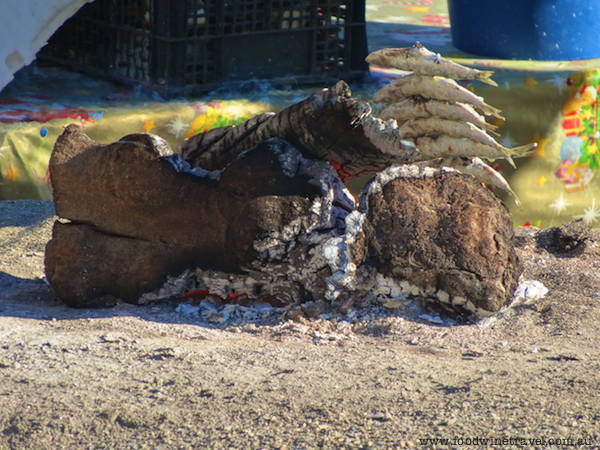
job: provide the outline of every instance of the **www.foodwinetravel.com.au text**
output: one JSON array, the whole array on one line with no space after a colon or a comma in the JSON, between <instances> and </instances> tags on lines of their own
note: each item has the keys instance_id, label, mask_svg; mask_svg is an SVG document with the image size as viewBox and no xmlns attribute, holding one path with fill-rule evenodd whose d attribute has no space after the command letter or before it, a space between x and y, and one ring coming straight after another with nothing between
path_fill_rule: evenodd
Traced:
<instances>
[{"instance_id":1,"label":"www.foodwinetravel.com.au text","mask_svg":"<svg viewBox=\"0 0 600 450\"><path fill-rule=\"evenodd\" d=\"M510 437L495 438L491 437L455 437L451 438L420 438L419 440L421 445L438 445L461 446L505 446L509 445L526 446L575 446L580 447L595 446L600 444L600 440L589 437L585 438L577 438L569 437L565 438L559 437L531 437L527 438L521 437L514 438Z\"/></svg>"}]
</instances>

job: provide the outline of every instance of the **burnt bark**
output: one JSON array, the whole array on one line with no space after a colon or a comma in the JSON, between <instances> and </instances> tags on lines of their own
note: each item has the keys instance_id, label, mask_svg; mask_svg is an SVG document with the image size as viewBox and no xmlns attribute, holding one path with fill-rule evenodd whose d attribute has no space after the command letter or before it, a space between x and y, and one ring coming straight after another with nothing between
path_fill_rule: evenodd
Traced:
<instances>
[{"instance_id":1,"label":"burnt bark","mask_svg":"<svg viewBox=\"0 0 600 450\"><path fill-rule=\"evenodd\" d=\"M221 211L218 196L218 181L207 176L197 177L183 170L183 166L177 167L176 157L166 142L155 136L144 134L129 135L112 144L103 145L91 140L78 125L69 125L58 139L51 157L49 167L57 216L76 224L89 225L103 234L164 244L179 245L183 244L198 251L194 263L202 265L210 265L229 270L236 268L234 262L226 256L225 235L226 218Z\"/></svg>"},{"instance_id":2,"label":"burnt bark","mask_svg":"<svg viewBox=\"0 0 600 450\"><path fill-rule=\"evenodd\" d=\"M344 182L359 177L373 174L395 163L405 163L420 160L420 154L412 143L401 140L398 128L370 116L371 109L368 104L351 97L350 89L345 82L341 81L332 88L320 91L302 102L293 105L274 115L264 114L255 117L239 125L211 130L188 139L180 144L179 152L183 158L194 167L201 167L208 170L222 169L244 151L263 141L276 137L286 140L306 157L330 162Z\"/></svg>"}]
</instances>

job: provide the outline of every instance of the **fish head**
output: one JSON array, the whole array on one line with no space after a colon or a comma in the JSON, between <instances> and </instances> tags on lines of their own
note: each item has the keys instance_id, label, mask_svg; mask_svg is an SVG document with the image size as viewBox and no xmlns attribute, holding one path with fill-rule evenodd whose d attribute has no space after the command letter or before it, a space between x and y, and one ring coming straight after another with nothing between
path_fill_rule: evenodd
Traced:
<instances>
[{"instance_id":1,"label":"fish head","mask_svg":"<svg viewBox=\"0 0 600 450\"><path fill-rule=\"evenodd\" d=\"M365 58L365 61L370 64L379 66L390 67L391 65L387 55L386 55L390 49L379 50L371 53Z\"/></svg>"}]
</instances>

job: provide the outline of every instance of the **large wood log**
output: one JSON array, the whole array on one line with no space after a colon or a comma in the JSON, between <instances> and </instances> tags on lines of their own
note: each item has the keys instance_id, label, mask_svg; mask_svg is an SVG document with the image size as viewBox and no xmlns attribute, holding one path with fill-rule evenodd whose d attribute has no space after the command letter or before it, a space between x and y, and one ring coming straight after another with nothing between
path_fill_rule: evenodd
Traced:
<instances>
[{"instance_id":1,"label":"large wood log","mask_svg":"<svg viewBox=\"0 0 600 450\"><path fill-rule=\"evenodd\" d=\"M364 232L365 258L364 270L359 287L365 296L377 295L409 296L462 314L484 316L498 311L510 302L522 270L515 251L512 219L504 203L474 178L449 169L438 169L413 165L392 167L379 174L366 185L360 199L359 210L365 214Z\"/></svg>"},{"instance_id":2,"label":"large wood log","mask_svg":"<svg viewBox=\"0 0 600 450\"><path fill-rule=\"evenodd\" d=\"M70 125L57 141L50 163L50 169L58 220L46 253L46 269L48 280L60 298L72 306L112 303L116 298L136 304L141 295L160 286L168 275L177 275L186 269L208 269L230 274L261 272L251 290L260 291L258 284L278 283L299 295L288 296L287 301L292 302L323 293L325 281L309 276L301 279L293 274L299 253L308 253L309 247L327 238L344 233L344 218L354 207L354 202L332 168L325 162L307 160L285 141L275 139L262 143L238 158L221 171L191 171L189 165L171 151L166 142L155 136L140 134L128 136L113 144L101 145L88 138L78 126ZM305 259L315 273L327 264L316 257Z\"/></svg>"}]
</instances>

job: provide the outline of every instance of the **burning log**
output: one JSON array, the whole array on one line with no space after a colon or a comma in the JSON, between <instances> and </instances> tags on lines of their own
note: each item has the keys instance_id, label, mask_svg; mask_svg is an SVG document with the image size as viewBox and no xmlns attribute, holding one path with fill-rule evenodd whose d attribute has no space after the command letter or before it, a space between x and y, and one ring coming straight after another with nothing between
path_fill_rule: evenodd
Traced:
<instances>
[{"instance_id":1,"label":"burning log","mask_svg":"<svg viewBox=\"0 0 600 450\"><path fill-rule=\"evenodd\" d=\"M403 164L421 160L421 156L413 143L402 139L397 127L372 117L370 105L351 97L351 92L346 82L340 81L332 89L324 89L298 104L293 105L274 115L264 114L255 117L240 125L219 128L202 133L182 142L179 149L182 158L193 166L211 170L221 169L236 158L239 154L265 140L275 137L283 138L309 158L330 162L344 182L356 178L377 173L395 163Z\"/></svg>"},{"instance_id":2,"label":"burning log","mask_svg":"<svg viewBox=\"0 0 600 450\"><path fill-rule=\"evenodd\" d=\"M388 297L409 296L461 313L484 316L497 311L511 301L521 270L513 244L514 236L512 220L507 208L493 193L484 188L473 178L448 168L436 169L414 165L393 167L379 174L365 186L360 201L360 211L365 214L364 239L367 256L358 285L365 295Z\"/></svg>"},{"instance_id":3,"label":"burning log","mask_svg":"<svg viewBox=\"0 0 600 450\"><path fill-rule=\"evenodd\" d=\"M325 256L309 250L329 237L342 235L345 230L344 218L354 207L354 201L328 163L304 159L299 152L280 139L267 141L246 152L221 171L194 170L170 150L166 142L155 136L142 134L130 135L111 145L101 145L88 138L79 127L71 124L57 141L50 163L55 205L59 217L46 250L46 271L48 279L58 296L71 306L88 306L114 303L115 299L136 303L142 294L160 288L168 275L178 275L186 269L207 269L228 274L240 274L247 294L257 297L262 294L277 295L280 302L287 303L324 295L329 268ZM301 274L304 264L306 275Z\"/></svg>"}]
</instances>

